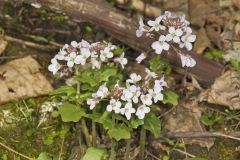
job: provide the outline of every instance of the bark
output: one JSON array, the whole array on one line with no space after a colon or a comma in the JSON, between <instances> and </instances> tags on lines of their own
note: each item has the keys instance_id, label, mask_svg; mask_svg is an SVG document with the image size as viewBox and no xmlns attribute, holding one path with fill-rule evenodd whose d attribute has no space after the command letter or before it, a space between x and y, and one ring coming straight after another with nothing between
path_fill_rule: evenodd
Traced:
<instances>
[{"instance_id":1,"label":"bark","mask_svg":"<svg viewBox=\"0 0 240 160\"><path fill-rule=\"evenodd\" d=\"M130 46L138 51L143 52L149 52L151 44L154 40L146 37L137 38L135 34L138 27L138 22L128 17L122 12L117 10L106 2L105 0L22 0L28 4L35 3L39 3L45 8L55 11L65 13L69 16L74 19L87 21L97 25L104 29L108 33L117 39ZM197 65L193 68L189 68L188 72L196 77L204 86L208 86L212 84L217 77L221 75L223 68L222 66L214 62L207 60L200 55L190 52L189 54L197 61ZM166 53L162 55L162 58L169 61L173 65L176 71L183 74L184 70L182 69L180 59L174 51L170 49L169 54ZM153 57L154 53L149 53L149 57ZM182 52L186 52L184 49Z\"/></svg>"}]
</instances>

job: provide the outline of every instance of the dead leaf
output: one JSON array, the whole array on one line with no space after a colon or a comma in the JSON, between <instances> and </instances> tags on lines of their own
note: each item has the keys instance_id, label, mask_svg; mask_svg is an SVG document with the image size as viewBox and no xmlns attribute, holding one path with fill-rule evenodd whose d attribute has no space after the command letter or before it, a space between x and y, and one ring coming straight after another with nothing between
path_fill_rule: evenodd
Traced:
<instances>
[{"instance_id":1,"label":"dead leaf","mask_svg":"<svg viewBox=\"0 0 240 160\"><path fill-rule=\"evenodd\" d=\"M211 0L191 0L187 1L189 2L189 13L191 24L195 25L193 26L198 26L200 28L204 26L206 18L208 14L211 10L212 4L211 6L212 2Z\"/></svg>"},{"instance_id":2,"label":"dead leaf","mask_svg":"<svg viewBox=\"0 0 240 160\"><path fill-rule=\"evenodd\" d=\"M0 36L0 55L3 53L7 46L7 41L3 40Z\"/></svg>"},{"instance_id":3,"label":"dead leaf","mask_svg":"<svg viewBox=\"0 0 240 160\"><path fill-rule=\"evenodd\" d=\"M223 46L221 41L221 37L220 34L221 30L219 26L213 25L209 26L209 24L206 28L207 35L211 42L215 45L220 49L224 48L221 46Z\"/></svg>"},{"instance_id":4,"label":"dead leaf","mask_svg":"<svg viewBox=\"0 0 240 160\"><path fill-rule=\"evenodd\" d=\"M165 123L163 123L163 126L164 130L167 130L171 132L184 132L201 131L205 131L205 130L201 125L200 121L199 120L201 116L203 108L199 107L196 99L193 100L190 100L190 101L179 104L170 114L166 115L165 119ZM184 142L187 144L198 144L203 147L207 147L208 149L213 146L214 142L214 139L196 139L184 138Z\"/></svg>"},{"instance_id":5,"label":"dead leaf","mask_svg":"<svg viewBox=\"0 0 240 160\"><path fill-rule=\"evenodd\" d=\"M234 71L226 71L221 77L217 78L213 85L212 84L211 88L200 94L200 101L206 101L209 103L227 106L231 109L233 110L237 110L240 109L240 77L238 73Z\"/></svg>"},{"instance_id":6,"label":"dead leaf","mask_svg":"<svg viewBox=\"0 0 240 160\"><path fill-rule=\"evenodd\" d=\"M34 97L47 94L48 93L53 89L51 85L43 75L39 72L40 66L35 59L34 61L34 59L30 56L29 56L11 61L6 64L0 66L0 74L4 73L4 79L0 79L0 104L5 103L11 101L17 100L17 98L25 96Z\"/></svg>"},{"instance_id":7,"label":"dead leaf","mask_svg":"<svg viewBox=\"0 0 240 160\"><path fill-rule=\"evenodd\" d=\"M211 44L205 29L203 28L201 28L197 33L196 35L197 39L194 45L194 51L199 54L202 54L206 48L210 48L211 46Z\"/></svg>"}]
</instances>

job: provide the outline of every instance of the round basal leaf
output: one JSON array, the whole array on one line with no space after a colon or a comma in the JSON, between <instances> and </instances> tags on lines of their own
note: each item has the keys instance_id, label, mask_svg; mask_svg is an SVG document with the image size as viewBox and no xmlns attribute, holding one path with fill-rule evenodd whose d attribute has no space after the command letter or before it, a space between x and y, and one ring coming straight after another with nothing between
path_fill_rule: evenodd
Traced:
<instances>
[{"instance_id":1,"label":"round basal leaf","mask_svg":"<svg viewBox=\"0 0 240 160\"><path fill-rule=\"evenodd\" d=\"M169 103L170 104L174 105L175 107L178 103L178 98L179 98L178 94L174 93L176 92L170 91L166 91L162 92L164 93L164 98L162 102L165 104Z\"/></svg>"},{"instance_id":2,"label":"round basal leaf","mask_svg":"<svg viewBox=\"0 0 240 160\"><path fill-rule=\"evenodd\" d=\"M122 139L130 139L131 135L131 134L129 130L126 126L121 126L121 127L110 129L108 132L109 136L117 141L121 140Z\"/></svg>"},{"instance_id":3,"label":"round basal leaf","mask_svg":"<svg viewBox=\"0 0 240 160\"><path fill-rule=\"evenodd\" d=\"M86 153L81 160L104 160L107 155L107 151L104 149L102 149L91 147L87 149Z\"/></svg>"},{"instance_id":4,"label":"round basal leaf","mask_svg":"<svg viewBox=\"0 0 240 160\"><path fill-rule=\"evenodd\" d=\"M150 113L146 115L144 119L144 126L143 124L144 129L148 130L152 133L153 133L156 138L160 136L161 126L161 122L159 118L154 114L152 113Z\"/></svg>"},{"instance_id":5,"label":"round basal leaf","mask_svg":"<svg viewBox=\"0 0 240 160\"><path fill-rule=\"evenodd\" d=\"M81 118L81 117L85 115L85 111L78 106L75 105L70 103L64 103L60 108L59 112L61 116L63 121L66 122L78 122Z\"/></svg>"}]
</instances>

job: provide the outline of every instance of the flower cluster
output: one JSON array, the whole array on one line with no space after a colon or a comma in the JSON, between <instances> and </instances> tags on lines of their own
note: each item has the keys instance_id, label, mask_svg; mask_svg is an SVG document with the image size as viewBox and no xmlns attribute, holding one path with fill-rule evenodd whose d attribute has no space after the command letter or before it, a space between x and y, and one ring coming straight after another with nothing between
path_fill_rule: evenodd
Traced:
<instances>
[{"instance_id":1,"label":"flower cluster","mask_svg":"<svg viewBox=\"0 0 240 160\"><path fill-rule=\"evenodd\" d=\"M157 103L158 101L162 101L164 96L162 93L163 87L167 87L167 83L165 82L164 77L159 79L156 73L152 72L146 68L146 74L147 74L144 78L136 73L133 73L130 75L130 79L127 79L124 87L120 87L117 83L114 88L110 90L105 84L100 86L97 92L92 94L92 98L87 99L87 104L89 105L91 110L95 108L98 103L102 100L106 100L110 102L106 107L107 112L113 112L123 115L129 120L130 120L133 113L140 119L144 119L145 115L150 112L150 107L153 103Z\"/></svg>"},{"instance_id":2,"label":"flower cluster","mask_svg":"<svg viewBox=\"0 0 240 160\"><path fill-rule=\"evenodd\" d=\"M122 68L127 64L127 59L123 56L125 55L124 51L120 57L115 57L113 51L117 48L116 46L111 44L111 43L102 42L98 42L94 43L91 44L84 40L80 41L82 42L77 43L76 41L72 41L70 45L66 44L63 47L58 53L51 61L51 63L48 67L48 70L54 74L56 74L59 70L63 70L65 65L66 66L70 69L76 65L91 65L91 66L94 70L95 68L100 69L102 63L110 62L113 61L118 63L121 64Z\"/></svg>"},{"instance_id":3,"label":"flower cluster","mask_svg":"<svg viewBox=\"0 0 240 160\"><path fill-rule=\"evenodd\" d=\"M153 21L154 20L149 20L146 25L144 24L142 19L140 19L139 23L139 27L136 32L136 37L140 37L144 34L148 37L152 38L157 36L158 40L154 42L153 42L151 46L155 51L156 54L160 54L164 51L168 51L171 47L176 51L180 58L182 63L182 66L190 67L194 67L196 65L196 61L188 55L184 55L180 50L175 47L177 45L181 48L185 47L188 51L192 50L193 46L192 44L196 39L196 35L192 35L192 29L189 27L190 23L185 18L185 16L178 17L171 14L170 12L166 11L165 14L158 17ZM143 56L137 60L139 62Z\"/></svg>"}]
</instances>

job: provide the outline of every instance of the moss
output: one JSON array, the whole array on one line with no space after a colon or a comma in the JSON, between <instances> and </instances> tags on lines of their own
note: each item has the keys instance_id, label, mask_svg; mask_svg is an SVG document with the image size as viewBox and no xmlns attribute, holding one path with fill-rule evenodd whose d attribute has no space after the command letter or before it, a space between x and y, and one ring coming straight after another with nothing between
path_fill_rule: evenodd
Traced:
<instances>
[{"instance_id":1,"label":"moss","mask_svg":"<svg viewBox=\"0 0 240 160\"><path fill-rule=\"evenodd\" d=\"M4 105L0 105L1 110L0 111L5 110L10 110L13 115L20 120L7 124L0 128L0 142L5 144L19 152L24 154L30 157L37 157L42 152L46 152L50 153L54 155L58 155L60 150L62 138L61 132L62 133L65 126L60 123L59 119L51 119L51 118L38 129L36 127L39 121L37 115L39 115L39 107L42 102L46 100L46 96L42 98L32 99L26 99L26 101L29 105L29 108L34 109L33 117L32 121L29 125L19 111L17 107L16 109L15 103L9 103ZM0 160L4 158L4 155L8 159L16 159L16 155L12 153L1 147L0 148ZM48 145L44 144L44 139L50 135L56 135L56 133L60 133L58 135L52 138L52 143ZM16 102L20 106L18 107L23 107L21 101ZM69 139L67 135L65 144L69 143ZM67 155L67 148L65 148L63 155ZM0 117L0 119L4 117ZM67 133L70 134L72 133Z\"/></svg>"}]
</instances>

